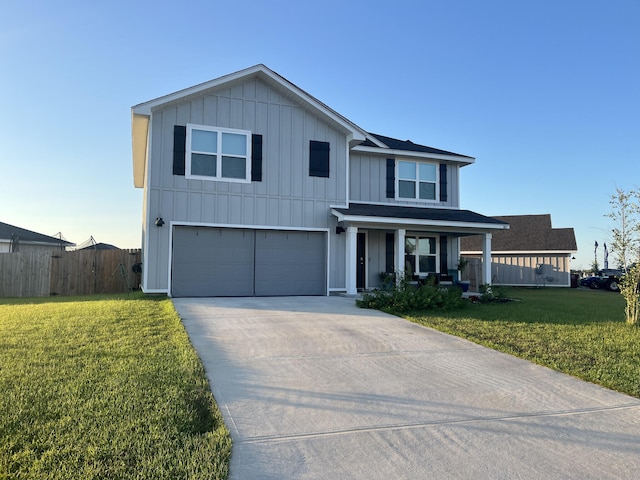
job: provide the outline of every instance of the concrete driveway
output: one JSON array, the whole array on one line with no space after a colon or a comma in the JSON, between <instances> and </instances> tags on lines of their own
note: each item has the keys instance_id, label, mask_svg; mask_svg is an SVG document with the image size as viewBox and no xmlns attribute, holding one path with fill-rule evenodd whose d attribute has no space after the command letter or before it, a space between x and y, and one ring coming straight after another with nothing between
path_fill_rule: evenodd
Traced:
<instances>
[{"instance_id":1,"label":"concrete driveway","mask_svg":"<svg viewBox=\"0 0 640 480\"><path fill-rule=\"evenodd\" d=\"M201 358L234 443L229 480L270 479L640 479L640 399L623 395L436 331L376 311L357 309L353 299L340 297L174 299L174 303Z\"/></svg>"}]
</instances>

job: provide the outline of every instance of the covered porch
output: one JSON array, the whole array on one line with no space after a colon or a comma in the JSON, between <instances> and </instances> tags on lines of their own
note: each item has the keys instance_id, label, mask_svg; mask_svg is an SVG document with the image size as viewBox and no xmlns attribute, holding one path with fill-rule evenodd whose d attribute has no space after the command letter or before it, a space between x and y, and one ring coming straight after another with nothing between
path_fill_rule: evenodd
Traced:
<instances>
[{"instance_id":1,"label":"covered porch","mask_svg":"<svg viewBox=\"0 0 640 480\"><path fill-rule=\"evenodd\" d=\"M466 210L365 204L350 204L349 207L334 207L331 212L338 220L338 232L345 235L346 246L345 285L347 294L356 294L359 289L375 288L381 286L380 273L402 274L409 272L420 279L430 275L443 276L456 272L460 252L459 237L470 235L482 235L483 241L483 283L491 284L491 240L493 231L510 228L507 223Z\"/></svg>"}]
</instances>

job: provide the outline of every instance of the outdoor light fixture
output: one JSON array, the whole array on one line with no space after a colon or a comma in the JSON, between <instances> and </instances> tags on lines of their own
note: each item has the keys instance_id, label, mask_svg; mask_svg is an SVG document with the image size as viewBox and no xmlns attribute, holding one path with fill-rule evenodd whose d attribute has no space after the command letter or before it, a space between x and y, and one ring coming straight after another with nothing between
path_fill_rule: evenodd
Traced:
<instances>
[{"instance_id":1,"label":"outdoor light fixture","mask_svg":"<svg viewBox=\"0 0 640 480\"><path fill-rule=\"evenodd\" d=\"M165 222L164 221L162 218L163 217L158 217L157 219L156 217L155 224L156 226L161 227L163 226Z\"/></svg>"},{"instance_id":2,"label":"outdoor light fixture","mask_svg":"<svg viewBox=\"0 0 640 480\"><path fill-rule=\"evenodd\" d=\"M340 226L336 226L336 234L340 234L345 232L345 231L344 227Z\"/></svg>"}]
</instances>

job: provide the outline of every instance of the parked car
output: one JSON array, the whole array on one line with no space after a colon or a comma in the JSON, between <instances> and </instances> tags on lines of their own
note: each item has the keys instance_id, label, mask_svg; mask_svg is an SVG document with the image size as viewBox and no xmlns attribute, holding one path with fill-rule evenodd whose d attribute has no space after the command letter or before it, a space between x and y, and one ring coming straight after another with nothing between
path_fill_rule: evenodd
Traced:
<instances>
[{"instance_id":1,"label":"parked car","mask_svg":"<svg viewBox=\"0 0 640 480\"><path fill-rule=\"evenodd\" d=\"M605 289L611 291L618 292L620 291L619 284L620 279L624 272L616 269L605 269L600 271L597 275L587 277L580 280L580 285L588 287L592 289Z\"/></svg>"}]
</instances>

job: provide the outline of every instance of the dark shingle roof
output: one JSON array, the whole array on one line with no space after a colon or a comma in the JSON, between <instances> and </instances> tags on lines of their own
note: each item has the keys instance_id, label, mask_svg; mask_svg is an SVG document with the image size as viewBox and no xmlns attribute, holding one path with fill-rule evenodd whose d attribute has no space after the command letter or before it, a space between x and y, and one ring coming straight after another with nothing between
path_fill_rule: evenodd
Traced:
<instances>
[{"instance_id":1,"label":"dark shingle roof","mask_svg":"<svg viewBox=\"0 0 640 480\"><path fill-rule=\"evenodd\" d=\"M552 228L551 218L549 214L536 215L498 216L493 218L506 222L510 225L510 229L493 233L492 240L492 251L496 252L517 251L527 252L546 251L577 251L577 245L573 228ZM461 238L461 251L482 251L482 239L479 235Z\"/></svg>"},{"instance_id":2,"label":"dark shingle roof","mask_svg":"<svg viewBox=\"0 0 640 480\"><path fill-rule=\"evenodd\" d=\"M70 242L53 237L28 230L8 224L0 222L0 239L7 240L11 240L12 235L19 236L19 242L52 244L59 246L72 246L76 245Z\"/></svg>"},{"instance_id":3,"label":"dark shingle roof","mask_svg":"<svg viewBox=\"0 0 640 480\"><path fill-rule=\"evenodd\" d=\"M369 132L369 134L385 144L389 149L411 151L434 154L456 156L466 158L473 158L468 156L463 155L414 143L409 140L401 140L377 134L374 134ZM359 145L363 146L376 147L378 146L368 139Z\"/></svg>"},{"instance_id":4,"label":"dark shingle roof","mask_svg":"<svg viewBox=\"0 0 640 480\"><path fill-rule=\"evenodd\" d=\"M83 247L76 249L79 250L115 250L119 249L119 248L113 245L105 243L99 242L101 243L97 243Z\"/></svg>"},{"instance_id":5,"label":"dark shingle roof","mask_svg":"<svg viewBox=\"0 0 640 480\"><path fill-rule=\"evenodd\" d=\"M428 208L397 206L364 204L352 204L347 208L335 208L333 209L345 215L355 216L412 219L432 221L439 221L469 223L496 224L496 226L505 224L505 222L491 217L487 217L472 211L466 210L435 208Z\"/></svg>"}]
</instances>

